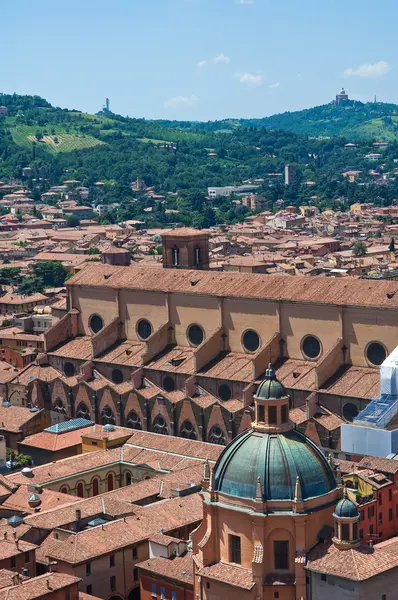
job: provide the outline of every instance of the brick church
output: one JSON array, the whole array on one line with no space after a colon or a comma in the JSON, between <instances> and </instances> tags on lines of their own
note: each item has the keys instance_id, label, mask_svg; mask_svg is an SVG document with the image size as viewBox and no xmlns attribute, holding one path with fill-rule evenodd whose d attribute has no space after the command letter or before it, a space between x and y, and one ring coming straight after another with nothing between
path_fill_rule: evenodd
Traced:
<instances>
[{"instance_id":1,"label":"brick church","mask_svg":"<svg viewBox=\"0 0 398 600\"><path fill-rule=\"evenodd\" d=\"M48 409L54 422L71 417L84 417L103 424L111 424L225 445L249 427L254 417L254 394L270 362L290 397L290 417L300 432L308 434L321 448L339 454L339 424L351 419L379 393L379 365L397 345L398 296L395 282L217 272L209 271L208 233L184 228L163 233L163 268L131 264L126 252L107 253L102 264L91 263L67 281L68 307L65 316L45 334L45 349L34 364L27 366L7 386L7 397L11 404Z\"/></svg>"}]
</instances>

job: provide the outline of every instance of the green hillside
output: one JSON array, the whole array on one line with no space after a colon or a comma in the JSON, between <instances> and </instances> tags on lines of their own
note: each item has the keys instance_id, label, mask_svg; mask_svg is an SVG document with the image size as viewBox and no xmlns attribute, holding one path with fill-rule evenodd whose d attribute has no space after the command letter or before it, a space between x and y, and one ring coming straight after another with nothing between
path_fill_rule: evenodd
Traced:
<instances>
[{"instance_id":1,"label":"green hillside","mask_svg":"<svg viewBox=\"0 0 398 600\"><path fill-rule=\"evenodd\" d=\"M368 139L372 138L376 141L391 141L398 138L398 106L394 104L374 103L353 103L347 106L337 106L333 104L324 105L300 111L284 113L261 119L252 119L239 121L240 126L251 126L285 130L306 135L320 137L342 136L355 140Z\"/></svg>"},{"instance_id":2,"label":"green hillside","mask_svg":"<svg viewBox=\"0 0 398 600\"><path fill-rule=\"evenodd\" d=\"M398 139L398 105L381 103L364 103L350 101L346 106L337 106L333 103L299 111L282 113L259 119L230 119L205 123L161 121L162 126L173 128L177 127L184 130L191 129L216 133L232 133L241 128L253 127L287 131L311 137L328 137L341 136L356 141L374 139L374 141L392 141Z\"/></svg>"},{"instance_id":3,"label":"green hillside","mask_svg":"<svg viewBox=\"0 0 398 600\"><path fill-rule=\"evenodd\" d=\"M258 178L264 209L277 210L281 203L298 205L315 203L320 209L329 208L345 210L352 202L370 202L387 207L398 195L398 179L396 175L398 152L397 131L398 117L395 105L375 104L340 107L329 105L263 119L229 120L204 123L190 122L150 121L125 117L112 113L91 115L75 109L71 110L54 107L41 97L0 94L0 104L7 107L9 116L0 118L0 180L23 179L24 167L31 167L30 176L23 181L34 199L40 200L41 194L69 179L75 179L88 188L90 201L94 203L111 204L115 207L104 218L109 222L119 222L128 219L144 220L147 226L158 227L176 223L198 227L242 221L249 211L237 198L225 197L211 201L207 199L207 187L239 184ZM395 140L384 148L379 163L370 164L365 155L373 150L373 140ZM297 168L294 185L284 186L283 172L286 164L292 164ZM357 170L361 172L360 180L352 185L344 175L346 170ZM134 191L131 183L139 177L152 191ZM362 141L352 149L346 149L347 139L358 138Z\"/></svg>"},{"instance_id":4,"label":"green hillside","mask_svg":"<svg viewBox=\"0 0 398 600\"><path fill-rule=\"evenodd\" d=\"M63 152L67 152L89 148L92 148L104 142L89 135L81 133L66 133L65 129L59 126L52 128L51 133L43 132L39 141L36 137L38 127L18 124L13 124L9 126L13 141L18 145L31 148L33 143L37 143L45 149L53 153Z\"/></svg>"}]
</instances>

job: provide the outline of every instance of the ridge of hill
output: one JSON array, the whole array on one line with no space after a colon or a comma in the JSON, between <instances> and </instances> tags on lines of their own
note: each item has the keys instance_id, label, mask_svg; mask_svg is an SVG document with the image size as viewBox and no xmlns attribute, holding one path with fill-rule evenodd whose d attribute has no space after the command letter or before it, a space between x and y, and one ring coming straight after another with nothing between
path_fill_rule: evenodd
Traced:
<instances>
[{"instance_id":1,"label":"ridge of hill","mask_svg":"<svg viewBox=\"0 0 398 600\"><path fill-rule=\"evenodd\" d=\"M375 117L378 105L366 106L361 112L329 106L299 112L302 123L291 113L259 120L218 121L209 123L154 121L125 117L112 113L87 114L81 111L56 108L40 97L2 94L0 104L6 106L8 114L0 117L0 180L23 180L25 167L30 167L26 185L36 201L52 186L73 178L89 189L90 202L113 206L104 218L109 222L118 222L129 219L145 220L147 226L157 227L175 223L197 227L241 221L251 211L237 198L223 197L210 201L206 197L208 187L240 184L258 179L262 210L276 210L283 204L306 205L315 204L321 210L325 208L344 209L352 202L373 202L379 205L389 205L398 195L398 182L396 160L398 156L398 141L383 146L379 163L370 164L367 155L375 151L372 139L367 138L350 148L346 147L347 138L333 135L327 140L307 133L284 131L282 126L301 127L310 122L304 115L313 115L311 123L323 128L327 115L339 115L340 123L356 118L361 124L365 117ZM283 173L287 164L295 166L294 184L285 187ZM357 171L360 175L359 182L349 183L346 171ZM146 183L146 187L138 189L131 183L138 178ZM395 105L390 105L389 117L394 125L393 113ZM279 129L266 129L265 125L278 125Z\"/></svg>"},{"instance_id":2,"label":"ridge of hill","mask_svg":"<svg viewBox=\"0 0 398 600\"><path fill-rule=\"evenodd\" d=\"M275 130L281 130L312 137L331 137L340 136L355 141L372 139L376 141L392 141L398 139L398 105L383 103L364 103L351 101L342 106L331 103L298 111L286 112L262 118L238 119L229 119L204 123L186 122L160 121L166 127L179 127L185 129L194 128L202 131L206 131L230 133L238 128L245 127L265 128Z\"/></svg>"}]
</instances>

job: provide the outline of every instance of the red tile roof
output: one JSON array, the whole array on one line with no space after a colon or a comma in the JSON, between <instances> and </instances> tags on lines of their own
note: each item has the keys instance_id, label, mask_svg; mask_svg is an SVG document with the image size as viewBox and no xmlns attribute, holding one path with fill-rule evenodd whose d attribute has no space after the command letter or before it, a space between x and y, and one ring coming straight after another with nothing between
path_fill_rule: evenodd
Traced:
<instances>
[{"instance_id":1,"label":"red tile roof","mask_svg":"<svg viewBox=\"0 0 398 600\"><path fill-rule=\"evenodd\" d=\"M373 551L367 546L361 546L357 548L341 551L332 544L319 544L310 552L307 567L309 570L332 575L356 581L362 581L390 570L398 566L398 538L393 538L375 545Z\"/></svg>"},{"instance_id":2,"label":"red tile roof","mask_svg":"<svg viewBox=\"0 0 398 600\"><path fill-rule=\"evenodd\" d=\"M398 305L397 282L385 280L380 281L362 280L348 277L340 279L331 279L319 276L301 278L279 275L270 275L165 269L159 270L154 278L153 271L145 267L118 267L91 263L68 281L67 285L76 285L118 289L157 291L213 296L247 298L293 302L299 302L369 307L379 307L396 309Z\"/></svg>"}]
</instances>

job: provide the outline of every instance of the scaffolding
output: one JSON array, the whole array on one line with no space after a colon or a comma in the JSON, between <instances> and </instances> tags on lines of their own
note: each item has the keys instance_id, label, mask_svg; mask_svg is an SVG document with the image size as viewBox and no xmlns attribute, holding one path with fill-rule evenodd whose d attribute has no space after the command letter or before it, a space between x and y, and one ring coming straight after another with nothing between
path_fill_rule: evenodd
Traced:
<instances>
[{"instance_id":1,"label":"scaffolding","mask_svg":"<svg viewBox=\"0 0 398 600\"><path fill-rule=\"evenodd\" d=\"M356 425L363 425L380 428L385 428L388 424L398 413L398 347L385 359L380 368L380 393L378 397L370 402L358 415L353 421Z\"/></svg>"}]
</instances>

